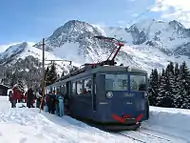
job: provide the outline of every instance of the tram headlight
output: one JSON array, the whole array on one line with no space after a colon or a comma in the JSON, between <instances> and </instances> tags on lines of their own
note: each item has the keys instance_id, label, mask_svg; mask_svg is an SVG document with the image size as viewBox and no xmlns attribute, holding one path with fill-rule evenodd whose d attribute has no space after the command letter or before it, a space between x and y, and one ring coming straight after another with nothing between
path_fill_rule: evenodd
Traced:
<instances>
[{"instance_id":1,"label":"tram headlight","mask_svg":"<svg viewBox=\"0 0 190 143\"><path fill-rule=\"evenodd\" d=\"M113 96L113 94L110 90L108 93L107 91L106 97L108 98L112 98Z\"/></svg>"}]
</instances>

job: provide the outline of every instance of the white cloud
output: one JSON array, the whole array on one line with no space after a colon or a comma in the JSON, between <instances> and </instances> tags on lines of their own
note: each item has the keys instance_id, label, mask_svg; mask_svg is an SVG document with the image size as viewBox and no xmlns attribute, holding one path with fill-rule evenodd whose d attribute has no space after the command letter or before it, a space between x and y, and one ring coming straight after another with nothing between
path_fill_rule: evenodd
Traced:
<instances>
[{"instance_id":1,"label":"white cloud","mask_svg":"<svg viewBox=\"0 0 190 143\"><path fill-rule=\"evenodd\" d=\"M153 10L151 11L158 12L162 12L162 18L165 19L172 20L174 19L179 21L185 25L183 26L190 27L190 2L187 1L189 0L156 0L155 7L151 9Z\"/></svg>"}]
</instances>

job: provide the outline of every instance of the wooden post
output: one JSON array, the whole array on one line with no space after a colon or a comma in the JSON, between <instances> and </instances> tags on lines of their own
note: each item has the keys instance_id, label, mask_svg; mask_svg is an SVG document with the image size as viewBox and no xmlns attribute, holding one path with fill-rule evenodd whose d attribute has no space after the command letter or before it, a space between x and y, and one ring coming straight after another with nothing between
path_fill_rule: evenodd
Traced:
<instances>
[{"instance_id":1,"label":"wooden post","mask_svg":"<svg viewBox=\"0 0 190 143\"><path fill-rule=\"evenodd\" d=\"M43 80L42 96L42 97L40 105L40 114L41 112L42 107L44 100L45 93L46 79L46 73Z\"/></svg>"},{"instance_id":2,"label":"wooden post","mask_svg":"<svg viewBox=\"0 0 190 143\"><path fill-rule=\"evenodd\" d=\"M42 78L43 76L42 80L43 78L42 83L42 97L40 105L40 113L41 111L44 100L45 88L46 84L46 80L45 67L45 57L44 59L45 51L45 40L43 37L42 46Z\"/></svg>"},{"instance_id":3,"label":"wooden post","mask_svg":"<svg viewBox=\"0 0 190 143\"><path fill-rule=\"evenodd\" d=\"M42 46L42 72L43 78L44 80L45 67L45 56L44 58L45 52L45 39L43 37Z\"/></svg>"}]
</instances>

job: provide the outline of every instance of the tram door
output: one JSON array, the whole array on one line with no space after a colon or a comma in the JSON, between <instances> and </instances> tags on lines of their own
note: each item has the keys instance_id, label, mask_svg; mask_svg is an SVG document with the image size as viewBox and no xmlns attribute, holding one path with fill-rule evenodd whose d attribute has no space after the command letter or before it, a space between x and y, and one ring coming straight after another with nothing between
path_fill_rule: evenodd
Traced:
<instances>
[{"instance_id":1,"label":"tram door","mask_svg":"<svg viewBox=\"0 0 190 143\"><path fill-rule=\"evenodd\" d=\"M67 82L66 84L65 91L65 98L64 96L65 99L64 100L65 112L67 115L70 114L70 106L69 108L71 94L70 88L71 90L70 83L71 82Z\"/></svg>"},{"instance_id":2,"label":"tram door","mask_svg":"<svg viewBox=\"0 0 190 143\"><path fill-rule=\"evenodd\" d=\"M96 74L93 74L92 87L93 91L92 89L92 101L93 105L92 103L93 108L93 111L96 111Z\"/></svg>"}]
</instances>

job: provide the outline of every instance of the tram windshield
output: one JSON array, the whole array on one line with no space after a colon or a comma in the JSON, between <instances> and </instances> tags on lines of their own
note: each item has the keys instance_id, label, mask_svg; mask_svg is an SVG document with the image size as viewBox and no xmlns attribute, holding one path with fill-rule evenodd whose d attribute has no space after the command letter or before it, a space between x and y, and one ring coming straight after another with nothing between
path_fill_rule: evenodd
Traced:
<instances>
[{"instance_id":1,"label":"tram windshield","mask_svg":"<svg viewBox=\"0 0 190 143\"><path fill-rule=\"evenodd\" d=\"M106 74L105 77L105 82L106 80L105 84L106 84L105 86L107 91L121 91L128 90L129 85L128 84L128 75L126 74ZM130 90L137 91L146 91L147 88L146 83L146 76L144 75L131 75L129 76L130 78Z\"/></svg>"},{"instance_id":2,"label":"tram windshield","mask_svg":"<svg viewBox=\"0 0 190 143\"><path fill-rule=\"evenodd\" d=\"M106 90L117 91L128 90L128 75L126 74L106 74L105 77L106 83L105 81L106 86Z\"/></svg>"},{"instance_id":3,"label":"tram windshield","mask_svg":"<svg viewBox=\"0 0 190 143\"><path fill-rule=\"evenodd\" d=\"M130 89L136 91L146 91L147 88L146 83L146 76L142 75L130 75Z\"/></svg>"}]
</instances>

